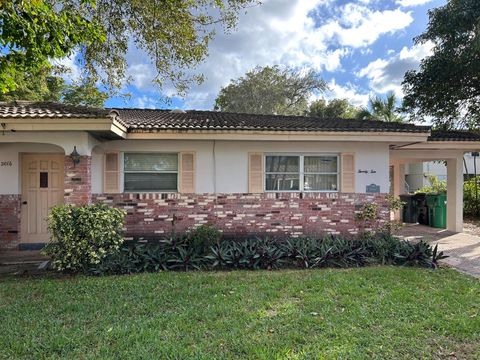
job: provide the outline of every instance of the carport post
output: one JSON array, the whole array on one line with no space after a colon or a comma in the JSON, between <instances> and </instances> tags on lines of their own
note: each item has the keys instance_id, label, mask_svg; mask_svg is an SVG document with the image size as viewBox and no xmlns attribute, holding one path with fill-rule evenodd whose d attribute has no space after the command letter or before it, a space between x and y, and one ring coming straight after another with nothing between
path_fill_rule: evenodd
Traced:
<instances>
[{"instance_id":1,"label":"carport post","mask_svg":"<svg viewBox=\"0 0 480 360\"><path fill-rule=\"evenodd\" d=\"M405 164L398 163L394 163L393 166L393 194L395 197L399 197L401 195L405 193ZM394 220L401 220L401 211L396 211L394 214Z\"/></svg>"},{"instance_id":2,"label":"carport post","mask_svg":"<svg viewBox=\"0 0 480 360\"><path fill-rule=\"evenodd\" d=\"M459 157L447 160L447 229L456 232L463 232L463 169L462 167L463 155Z\"/></svg>"}]
</instances>

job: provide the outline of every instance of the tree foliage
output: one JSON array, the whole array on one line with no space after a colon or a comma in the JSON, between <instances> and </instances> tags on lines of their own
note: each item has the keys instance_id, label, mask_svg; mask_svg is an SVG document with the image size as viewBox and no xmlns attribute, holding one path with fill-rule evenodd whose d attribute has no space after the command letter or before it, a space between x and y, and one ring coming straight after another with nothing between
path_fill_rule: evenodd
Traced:
<instances>
[{"instance_id":1,"label":"tree foliage","mask_svg":"<svg viewBox=\"0 0 480 360\"><path fill-rule=\"evenodd\" d=\"M75 105L87 106L94 107L103 107L105 102L108 98L107 93L102 91L98 89L94 82L89 79L82 79L64 87L62 94L62 102L66 104Z\"/></svg>"},{"instance_id":2,"label":"tree foliage","mask_svg":"<svg viewBox=\"0 0 480 360\"><path fill-rule=\"evenodd\" d=\"M304 115L308 109L308 99L311 94L316 91L324 91L327 87L325 82L312 70L305 73L286 67L272 66L257 67L248 72L244 76L234 80L231 80L231 84L221 89L215 101L215 110L231 112L262 114L297 115Z\"/></svg>"},{"instance_id":3,"label":"tree foliage","mask_svg":"<svg viewBox=\"0 0 480 360\"><path fill-rule=\"evenodd\" d=\"M355 118L357 113L358 113L359 109L349 103L347 99L333 99L328 102L322 98L311 103L308 111L308 115L325 119L332 118L341 118L350 119Z\"/></svg>"},{"instance_id":4,"label":"tree foliage","mask_svg":"<svg viewBox=\"0 0 480 360\"><path fill-rule=\"evenodd\" d=\"M65 75L66 68L58 67L45 66L32 73L16 72L14 80L16 84L16 90L0 93L0 101L4 101L8 102L16 100L45 101L60 102L72 105L78 105L96 107L103 107L104 103L108 97L107 93L102 91L89 79L81 79L71 83L66 83L61 74Z\"/></svg>"},{"instance_id":5,"label":"tree foliage","mask_svg":"<svg viewBox=\"0 0 480 360\"><path fill-rule=\"evenodd\" d=\"M422 60L418 71L410 71L406 73L403 84L405 95L405 105L413 117L420 119L432 116L435 125L446 129L451 128L469 128L478 129L480 124L480 2L476 0L450 0L446 5L429 11L429 23L426 31L415 39L415 44L424 44L431 41L434 45L432 55Z\"/></svg>"},{"instance_id":6,"label":"tree foliage","mask_svg":"<svg viewBox=\"0 0 480 360\"><path fill-rule=\"evenodd\" d=\"M128 79L126 53L134 47L145 53L145 59L154 65L156 73L152 81L161 87L167 82L173 85L180 93L184 92L192 81L202 81L201 75L186 74L207 56L208 42L215 36L216 25L222 25L224 31L229 31L235 26L238 12L259 1L256 0L72 0L15 0L1 3L0 28L0 45L3 49L0 64L0 92L15 90L15 72L27 70L45 65L47 59L62 58L78 51L83 62L85 76L95 82L99 81L110 90L120 89Z\"/></svg>"},{"instance_id":7,"label":"tree foliage","mask_svg":"<svg viewBox=\"0 0 480 360\"><path fill-rule=\"evenodd\" d=\"M361 109L356 115L357 119L368 120L373 120L389 122L403 122L405 119L402 113L402 108L397 106L397 98L394 93L389 93L384 99L378 96L372 97L369 100L368 106Z\"/></svg>"},{"instance_id":8,"label":"tree foliage","mask_svg":"<svg viewBox=\"0 0 480 360\"><path fill-rule=\"evenodd\" d=\"M81 44L88 46L95 42L102 43L105 39L102 27L86 13L87 9L93 9L95 0L68 1L64 0L12 0L0 2L0 48L2 49L0 57L0 92L3 93L17 89L16 80L20 78L19 72L36 73L47 66L49 59L62 58L70 55L75 48Z\"/></svg>"}]
</instances>

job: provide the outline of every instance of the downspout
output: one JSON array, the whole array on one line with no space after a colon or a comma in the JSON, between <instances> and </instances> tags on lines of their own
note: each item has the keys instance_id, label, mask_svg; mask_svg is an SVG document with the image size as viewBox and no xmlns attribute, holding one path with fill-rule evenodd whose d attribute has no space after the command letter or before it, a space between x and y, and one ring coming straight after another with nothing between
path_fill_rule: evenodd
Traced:
<instances>
[{"instance_id":1,"label":"downspout","mask_svg":"<svg viewBox=\"0 0 480 360\"><path fill-rule=\"evenodd\" d=\"M465 158L465 156L463 156L463 161L465 170L467 177L468 181L470 178L470 176L468 171L467 164ZM474 159L475 161L475 158Z\"/></svg>"},{"instance_id":2,"label":"downspout","mask_svg":"<svg viewBox=\"0 0 480 360\"><path fill-rule=\"evenodd\" d=\"M217 182L216 162L216 141L214 138L213 143L212 149L213 167L213 193L216 194L217 190L216 182Z\"/></svg>"}]
</instances>

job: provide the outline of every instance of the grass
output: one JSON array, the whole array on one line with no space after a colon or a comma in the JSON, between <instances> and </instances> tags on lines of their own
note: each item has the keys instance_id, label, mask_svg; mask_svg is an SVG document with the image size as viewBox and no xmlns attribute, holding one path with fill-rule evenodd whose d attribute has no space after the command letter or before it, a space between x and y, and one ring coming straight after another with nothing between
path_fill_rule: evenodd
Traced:
<instances>
[{"instance_id":1,"label":"grass","mask_svg":"<svg viewBox=\"0 0 480 360\"><path fill-rule=\"evenodd\" d=\"M162 358L229 359L306 359L329 358L367 359L404 358L480 358L480 281L448 269L432 270L394 267L371 267L351 270L314 270L163 273L98 278L82 276L56 279L7 279L0 282L0 358L71 359L158 359Z\"/></svg>"}]
</instances>

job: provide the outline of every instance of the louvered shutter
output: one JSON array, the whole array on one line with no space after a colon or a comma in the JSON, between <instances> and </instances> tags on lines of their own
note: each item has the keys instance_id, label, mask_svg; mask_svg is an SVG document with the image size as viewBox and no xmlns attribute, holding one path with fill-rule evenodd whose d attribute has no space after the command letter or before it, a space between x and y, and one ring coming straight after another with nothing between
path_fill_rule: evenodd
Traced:
<instances>
[{"instance_id":1,"label":"louvered shutter","mask_svg":"<svg viewBox=\"0 0 480 360\"><path fill-rule=\"evenodd\" d=\"M179 170L180 180L180 186L179 191L182 193L195 193L195 152L181 152L180 155L180 166Z\"/></svg>"},{"instance_id":2,"label":"louvered shutter","mask_svg":"<svg viewBox=\"0 0 480 360\"><path fill-rule=\"evenodd\" d=\"M248 175L248 189L249 193L263 193L263 153L249 153L248 170L249 174Z\"/></svg>"},{"instance_id":3,"label":"louvered shutter","mask_svg":"<svg viewBox=\"0 0 480 360\"><path fill-rule=\"evenodd\" d=\"M120 193L119 158L119 152L108 152L104 154L104 193Z\"/></svg>"},{"instance_id":4,"label":"louvered shutter","mask_svg":"<svg viewBox=\"0 0 480 360\"><path fill-rule=\"evenodd\" d=\"M351 193L355 192L355 153L341 153L341 187L340 192Z\"/></svg>"}]
</instances>

